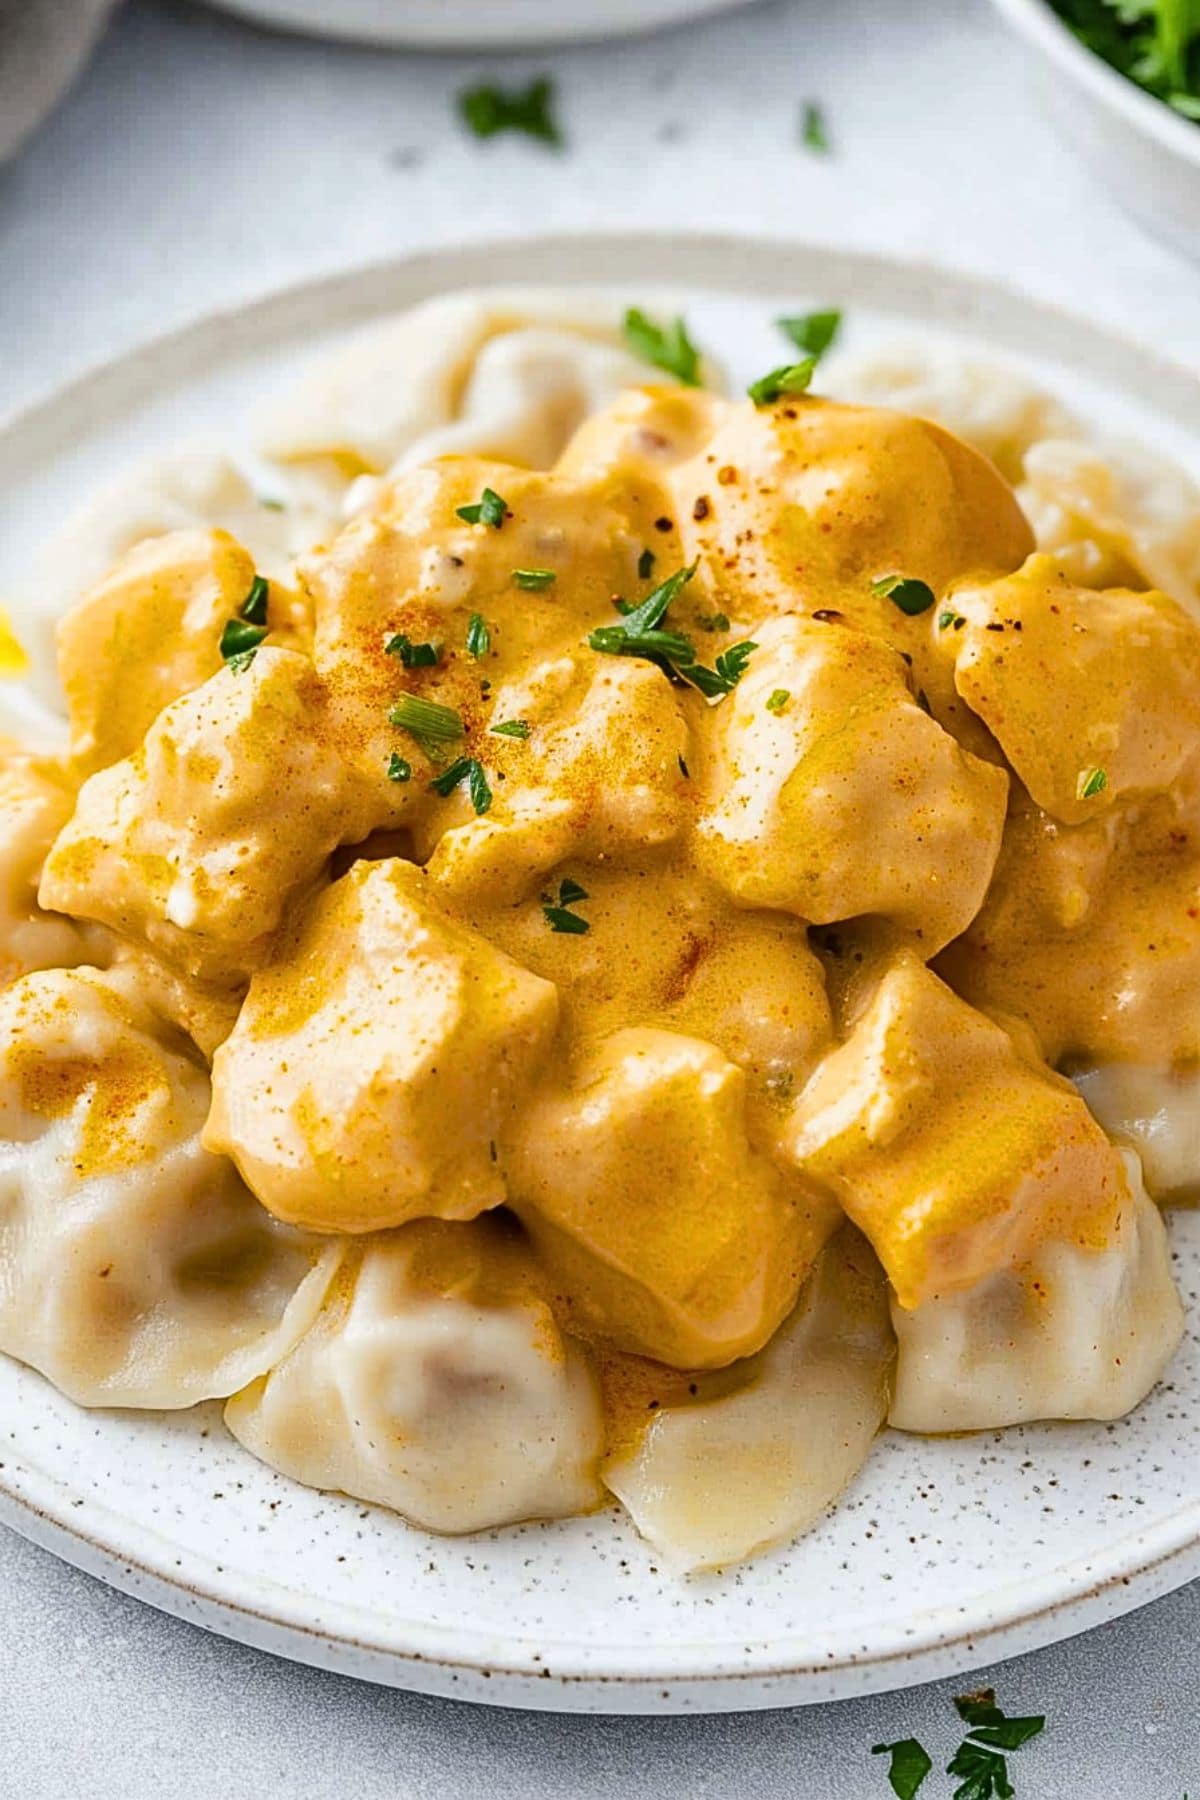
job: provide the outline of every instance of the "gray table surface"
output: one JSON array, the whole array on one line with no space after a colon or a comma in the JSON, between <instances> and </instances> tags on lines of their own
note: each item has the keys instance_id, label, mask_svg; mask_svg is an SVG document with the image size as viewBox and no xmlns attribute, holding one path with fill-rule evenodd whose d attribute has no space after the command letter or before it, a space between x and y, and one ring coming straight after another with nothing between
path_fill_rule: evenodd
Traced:
<instances>
[{"instance_id":1,"label":"gray table surface","mask_svg":"<svg viewBox=\"0 0 1200 1800\"><path fill-rule=\"evenodd\" d=\"M1147 336L1177 357L1200 365L1200 275L1128 225L1035 112L1019 55L981 0L782 1L640 42L501 59L506 79L548 68L557 76L572 149L559 157L519 141L481 148L455 131L448 96L498 61L492 55L405 57L279 38L189 6L131 4L65 106L0 178L0 412L34 397L83 367L184 319L313 273L462 237L586 225L734 225L931 257L1011 281ZM943 1763L959 1736L949 1699L963 1681L819 1708L685 1720L604 1720L519 1714L377 1690L226 1643L123 1597L0 1529L0 1796L58 1800L83 1793L109 1800L435 1796L736 1796L738 1800L862 1800L889 1792L869 1744L915 1733ZM1011 1710L1046 1710L1048 1731L1018 1759L1020 1799L1200 1800L1200 1585L1093 1633L989 1672ZM811 95L826 106L836 155L816 160L795 146L796 104ZM944 1800L952 1783L930 1778L921 1800Z\"/></svg>"}]
</instances>

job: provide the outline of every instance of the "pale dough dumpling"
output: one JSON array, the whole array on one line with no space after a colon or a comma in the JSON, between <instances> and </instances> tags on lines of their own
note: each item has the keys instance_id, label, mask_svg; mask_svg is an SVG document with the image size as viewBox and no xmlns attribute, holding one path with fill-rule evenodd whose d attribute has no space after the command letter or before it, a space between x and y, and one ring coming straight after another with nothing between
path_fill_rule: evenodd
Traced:
<instances>
[{"instance_id":1,"label":"pale dough dumpling","mask_svg":"<svg viewBox=\"0 0 1200 1800\"><path fill-rule=\"evenodd\" d=\"M1020 500L1035 529L1039 549L1053 553L1074 578L1089 586L1149 586L1167 594L1200 621L1200 488L1179 466L1131 445L1074 441L1055 435L1029 449Z\"/></svg>"},{"instance_id":2,"label":"pale dough dumpling","mask_svg":"<svg viewBox=\"0 0 1200 1800\"><path fill-rule=\"evenodd\" d=\"M342 350L323 358L289 391L263 409L256 434L267 454L286 460L339 459L349 472L397 470L448 453L494 456L535 468L549 466L578 424L622 389L646 379L647 369L620 346L614 307L564 291L529 288L439 296L361 331Z\"/></svg>"},{"instance_id":3,"label":"pale dough dumpling","mask_svg":"<svg viewBox=\"0 0 1200 1800\"><path fill-rule=\"evenodd\" d=\"M603 1442L596 1387L581 1349L559 1333L532 1262L505 1221L482 1219L466 1226L424 1221L369 1240L351 1257L313 1329L269 1375L230 1400L225 1415L230 1430L254 1455L294 1479L394 1509L423 1527L450 1534L477 1531L533 1518L563 1516L589 1510L603 1498L596 1474Z\"/></svg>"},{"instance_id":4,"label":"pale dough dumpling","mask_svg":"<svg viewBox=\"0 0 1200 1800\"><path fill-rule=\"evenodd\" d=\"M336 845L364 837L368 824L360 789L328 737L319 682L308 660L294 651L262 647L248 668L227 668L162 711L135 755L90 777L80 792L76 813L60 834L45 865L41 889L42 905L108 925L117 933L148 944L187 974L235 981L261 962L289 901L315 882Z\"/></svg>"},{"instance_id":5,"label":"pale dough dumpling","mask_svg":"<svg viewBox=\"0 0 1200 1800\"><path fill-rule=\"evenodd\" d=\"M1043 1419L1113 1419L1125 1415L1145 1397L1164 1371L1183 1334L1183 1311L1171 1272L1169 1243L1162 1218L1142 1186L1136 1157L1126 1151L1127 1195L1104 1248L1088 1248L1054 1239L1041 1245L1027 1265L995 1274L967 1293L928 1301L913 1310L892 1306L899 1351L890 1424L923 1434L988 1429Z\"/></svg>"},{"instance_id":6,"label":"pale dough dumpling","mask_svg":"<svg viewBox=\"0 0 1200 1800\"><path fill-rule=\"evenodd\" d=\"M755 650L736 689L704 721L709 751L702 781L704 804L696 825L696 853L705 872L742 905L779 907L818 925L874 913L914 931L930 956L966 927L983 901L1000 846L1008 785L1004 771L964 750L914 699L900 655L882 640L833 624L790 615L770 621L754 631Z\"/></svg>"},{"instance_id":7,"label":"pale dough dumpling","mask_svg":"<svg viewBox=\"0 0 1200 1800\"><path fill-rule=\"evenodd\" d=\"M1200 1069L1194 1064L1179 1066L1112 1061L1073 1074L1074 1083L1106 1132L1138 1153L1148 1191L1156 1200L1192 1201L1200 1190Z\"/></svg>"},{"instance_id":8,"label":"pale dough dumpling","mask_svg":"<svg viewBox=\"0 0 1200 1800\"><path fill-rule=\"evenodd\" d=\"M28 975L0 994L0 1346L37 1369L83 1405L177 1408L231 1393L283 1356L314 1318L340 1256L339 1247L292 1232L265 1213L227 1162L202 1150L198 1137L210 1100L206 1074L160 1040L132 985L117 976L81 969Z\"/></svg>"},{"instance_id":9,"label":"pale dough dumpling","mask_svg":"<svg viewBox=\"0 0 1200 1800\"><path fill-rule=\"evenodd\" d=\"M501 1139L555 1032L558 1014L557 991L442 911L425 871L403 860L359 862L316 900L272 965L254 977L235 1030L215 1055L207 1146L229 1153L263 1203L280 1217L328 1231L365 1232L427 1216L467 1220L505 1198Z\"/></svg>"},{"instance_id":10,"label":"pale dough dumpling","mask_svg":"<svg viewBox=\"0 0 1200 1800\"><path fill-rule=\"evenodd\" d=\"M705 1377L698 1379L699 1395L691 1404L665 1406L651 1413L639 1441L620 1450L603 1465L603 1480L629 1511L640 1533L681 1572L727 1566L810 1528L847 1485L864 1460L886 1414L894 1343L888 1320L886 1286L874 1256L859 1235L847 1227L823 1251L794 1310L749 1369L746 1383L716 1398L705 1395Z\"/></svg>"},{"instance_id":11,"label":"pale dough dumpling","mask_svg":"<svg viewBox=\"0 0 1200 1800\"><path fill-rule=\"evenodd\" d=\"M543 1262L561 1285L579 1329L678 1368L719 1367L762 1347L790 1308L814 1258L836 1223L838 1209L777 1168L747 1140L746 1075L711 1044L673 1032L645 1027L617 1031L584 1059L568 1086L540 1091L515 1124L510 1159L510 1194Z\"/></svg>"}]
</instances>

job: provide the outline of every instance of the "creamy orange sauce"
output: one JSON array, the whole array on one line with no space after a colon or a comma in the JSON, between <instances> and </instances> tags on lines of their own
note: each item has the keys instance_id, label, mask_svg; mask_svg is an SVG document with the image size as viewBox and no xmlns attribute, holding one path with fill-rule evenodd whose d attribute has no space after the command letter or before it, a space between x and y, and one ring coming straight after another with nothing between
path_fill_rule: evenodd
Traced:
<instances>
[{"instance_id":1,"label":"creamy orange sauce","mask_svg":"<svg viewBox=\"0 0 1200 1800\"><path fill-rule=\"evenodd\" d=\"M1200 1055L1200 866L1196 858L1200 632L1165 595L1083 590L1040 557L1011 489L991 465L934 424L813 399L732 405L705 393L648 388L588 422L550 473L455 457L398 476L270 601L267 640L246 669L223 668L216 643L254 576L248 555L222 533L179 533L134 551L62 624L60 650L81 791L45 862L41 906L105 926L146 969L151 999L215 1058L206 1146L231 1158L264 1205L286 1219L347 1236L421 1224L413 1279L488 1305L520 1295L596 1347L614 1442L656 1403L681 1402L767 1344L844 1216L868 1237L904 1307L963 1290L1055 1243L1102 1249L1128 1192L1116 1152L1053 1065L1074 1059L1182 1060ZM21 1093L31 1111L95 1110L95 1166L128 1153L148 1072L114 1062L23 1069ZM694 561L661 626L711 671L736 644L752 645L725 693L706 695L653 658L605 655L587 640ZM928 586L931 604L907 613L876 585L890 575ZM389 716L412 701L441 707L432 735ZM461 758L483 779L486 803L464 778L443 794L433 785ZM498 525L462 517L490 488L504 503Z\"/></svg>"}]
</instances>

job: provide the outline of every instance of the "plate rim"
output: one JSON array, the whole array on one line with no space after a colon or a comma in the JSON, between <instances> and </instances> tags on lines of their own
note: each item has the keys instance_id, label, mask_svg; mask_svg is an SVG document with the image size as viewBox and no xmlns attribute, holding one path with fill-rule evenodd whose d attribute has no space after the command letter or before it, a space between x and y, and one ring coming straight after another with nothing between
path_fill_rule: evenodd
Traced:
<instances>
[{"instance_id":1,"label":"plate rim","mask_svg":"<svg viewBox=\"0 0 1200 1800\"><path fill-rule=\"evenodd\" d=\"M259 1648L382 1683L521 1707L614 1712L739 1709L811 1702L908 1685L1047 1644L1129 1611L1200 1574L1200 1496L1146 1528L1127 1533L1084 1565L1059 1564L1039 1577L992 1589L974 1601L972 1613L883 1648L814 1660L796 1641L767 1641L726 1666L730 1645L692 1641L655 1647L653 1670L622 1645L598 1659L582 1643L548 1645L545 1659L528 1643L507 1667L480 1634L451 1655L437 1626L392 1620L409 1644L347 1634L330 1606L331 1633L279 1606L272 1611L224 1589L215 1559L183 1578L162 1561L140 1560L111 1532L107 1543L82 1527L92 1496L76 1509L61 1482L30 1464L23 1482L10 1453L0 1467L0 1519L55 1554L159 1608ZM855 290L856 301L949 331L991 332L989 350L1039 353L1090 374L1195 434L1200 374L1117 331L983 275L952 272L932 262L759 233L607 230L501 237L419 250L294 283L189 320L82 371L0 419L0 469L51 457L70 440L75 420L90 426L196 375L214 350L225 360L322 329L349 329L438 292L495 285L629 289L612 271L637 268L651 284L748 297L794 286L801 291Z\"/></svg>"}]
</instances>

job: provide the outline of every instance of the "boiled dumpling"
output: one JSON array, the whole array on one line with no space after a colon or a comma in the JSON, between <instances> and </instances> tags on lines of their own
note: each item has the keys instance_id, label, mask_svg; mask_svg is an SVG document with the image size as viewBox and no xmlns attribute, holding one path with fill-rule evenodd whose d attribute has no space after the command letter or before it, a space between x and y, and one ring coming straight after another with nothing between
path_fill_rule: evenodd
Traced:
<instances>
[{"instance_id":1,"label":"boiled dumpling","mask_svg":"<svg viewBox=\"0 0 1200 1800\"><path fill-rule=\"evenodd\" d=\"M72 813L76 790L60 760L23 753L0 740L0 984L35 969L67 966L93 959L95 934L67 917L43 910L38 903L38 887L45 858L54 839Z\"/></svg>"},{"instance_id":2,"label":"boiled dumpling","mask_svg":"<svg viewBox=\"0 0 1200 1800\"><path fill-rule=\"evenodd\" d=\"M80 969L27 975L0 994L0 1348L37 1368L80 1404L174 1408L233 1392L284 1355L315 1315L341 1253L336 1246L294 1233L264 1212L227 1162L202 1150L198 1137L210 1099L206 1074L161 1040L131 985L118 975Z\"/></svg>"},{"instance_id":3,"label":"boiled dumpling","mask_svg":"<svg viewBox=\"0 0 1200 1800\"><path fill-rule=\"evenodd\" d=\"M860 1235L846 1227L823 1252L792 1314L751 1366L747 1383L717 1397L706 1398L702 1376L700 1397L690 1404L664 1406L651 1413L638 1440L605 1462L602 1478L629 1511L642 1535L672 1564L686 1571L728 1565L808 1529L843 1489L864 1460L886 1413L894 1345L887 1318L886 1289L878 1264Z\"/></svg>"},{"instance_id":4,"label":"boiled dumpling","mask_svg":"<svg viewBox=\"0 0 1200 1800\"><path fill-rule=\"evenodd\" d=\"M1139 1156L1147 1188L1157 1200L1193 1199L1200 1188L1200 1070L1194 1065L1144 1064L1115 1061L1077 1072L1072 1079L1096 1118L1111 1137L1130 1146Z\"/></svg>"},{"instance_id":5,"label":"boiled dumpling","mask_svg":"<svg viewBox=\"0 0 1200 1800\"><path fill-rule=\"evenodd\" d=\"M559 1333L534 1267L510 1222L483 1218L467 1225L422 1221L363 1242L337 1281L315 1325L285 1360L226 1407L228 1428L254 1455L296 1480L393 1508L420 1525L447 1533L476 1531L535 1517L556 1517L586 1511L601 1500L597 1471L603 1442L598 1393L583 1351Z\"/></svg>"},{"instance_id":6,"label":"boiled dumpling","mask_svg":"<svg viewBox=\"0 0 1200 1800\"><path fill-rule=\"evenodd\" d=\"M257 435L268 454L287 460L336 459L350 472L393 472L447 453L493 456L534 468L549 466L578 424L622 389L647 379L647 369L621 347L612 306L588 302L575 294L530 288L439 296L363 330L335 355L323 358L294 387L264 409Z\"/></svg>"},{"instance_id":7,"label":"boiled dumpling","mask_svg":"<svg viewBox=\"0 0 1200 1800\"><path fill-rule=\"evenodd\" d=\"M919 1434L988 1429L1041 1419L1118 1419L1138 1404L1161 1376L1182 1336L1183 1312L1171 1271L1169 1245L1163 1220L1142 1186L1136 1156L1123 1152L1129 1191L1103 1248L1087 1248L1055 1238L1043 1244L1025 1266L996 1273L965 1293L929 1300L911 1311L892 1306L899 1351L890 1423Z\"/></svg>"}]
</instances>

